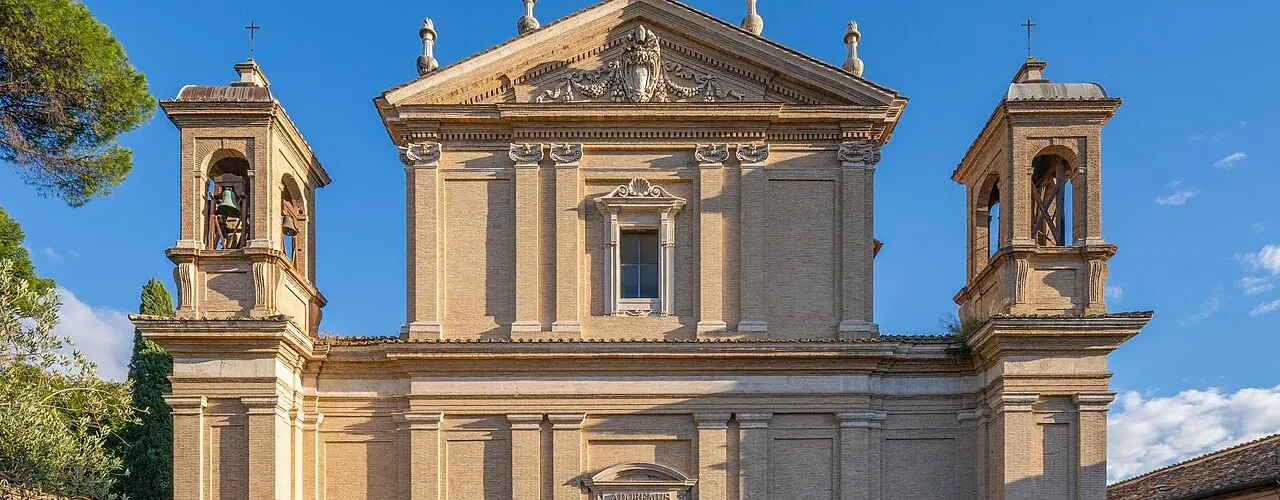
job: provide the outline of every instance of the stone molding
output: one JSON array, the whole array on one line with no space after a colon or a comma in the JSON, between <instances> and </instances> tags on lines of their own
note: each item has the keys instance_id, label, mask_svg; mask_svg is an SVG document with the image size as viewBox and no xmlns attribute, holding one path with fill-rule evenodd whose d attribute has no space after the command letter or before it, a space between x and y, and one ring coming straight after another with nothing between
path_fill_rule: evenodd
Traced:
<instances>
[{"instance_id":1,"label":"stone molding","mask_svg":"<svg viewBox=\"0 0 1280 500\"><path fill-rule=\"evenodd\" d=\"M738 423L740 429L767 428L774 414L771 412L739 412L735 414L735 419Z\"/></svg>"},{"instance_id":2,"label":"stone molding","mask_svg":"<svg viewBox=\"0 0 1280 500\"><path fill-rule=\"evenodd\" d=\"M1105 412L1109 410L1109 406L1115 399L1116 393L1092 393L1090 394L1077 394L1073 395L1073 402L1077 405L1077 410L1082 412L1087 411Z\"/></svg>"},{"instance_id":3,"label":"stone molding","mask_svg":"<svg viewBox=\"0 0 1280 500\"><path fill-rule=\"evenodd\" d=\"M726 412L702 412L693 414L694 420L698 429L726 429L728 422L733 414Z\"/></svg>"},{"instance_id":4,"label":"stone molding","mask_svg":"<svg viewBox=\"0 0 1280 500\"><path fill-rule=\"evenodd\" d=\"M996 396L992 406L992 414L997 415L1004 413L1030 413L1033 409L1033 404L1039 400L1039 393L1003 393Z\"/></svg>"},{"instance_id":5,"label":"stone molding","mask_svg":"<svg viewBox=\"0 0 1280 500\"><path fill-rule=\"evenodd\" d=\"M166 395L162 397L164 401L172 410L174 415L203 415L206 407L209 405L208 400L205 396L184 396Z\"/></svg>"},{"instance_id":6,"label":"stone molding","mask_svg":"<svg viewBox=\"0 0 1280 500\"><path fill-rule=\"evenodd\" d=\"M577 430L581 429L586 416L585 413L574 413L572 414L548 414L547 418L551 425L553 430Z\"/></svg>"},{"instance_id":7,"label":"stone molding","mask_svg":"<svg viewBox=\"0 0 1280 500\"><path fill-rule=\"evenodd\" d=\"M543 418L543 414L507 414L506 418L510 426L511 430L536 430L540 429Z\"/></svg>"},{"instance_id":8,"label":"stone molding","mask_svg":"<svg viewBox=\"0 0 1280 500\"><path fill-rule=\"evenodd\" d=\"M443 417L443 413L439 412L406 412L400 415L409 430L439 430Z\"/></svg>"},{"instance_id":9,"label":"stone molding","mask_svg":"<svg viewBox=\"0 0 1280 500\"><path fill-rule=\"evenodd\" d=\"M887 412L878 410L852 410L848 411L836 412L835 417L841 428L872 428L877 429L882 428L883 422L887 417Z\"/></svg>"}]
</instances>

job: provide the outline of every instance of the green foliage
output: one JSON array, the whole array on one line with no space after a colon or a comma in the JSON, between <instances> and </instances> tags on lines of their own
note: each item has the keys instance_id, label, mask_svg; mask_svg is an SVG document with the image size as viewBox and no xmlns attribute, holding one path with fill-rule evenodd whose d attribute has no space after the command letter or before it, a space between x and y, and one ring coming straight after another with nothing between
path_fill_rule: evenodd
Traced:
<instances>
[{"instance_id":1,"label":"green foliage","mask_svg":"<svg viewBox=\"0 0 1280 500\"><path fill-rule=\"evenodd\" d=\"M155 100L148 93L146 78L128 63L124 50L105 25L97 21L83 4L69 0L0 0L0 160L13 163L27 182L44 194L58 197L77 207L119 185L131 169L131 151L115 142L118 135L143 125L154 113Z\"/></svg>"},{"instance_id":2,"label":"green foliage","mask_svg":"<svg viewBox=\"0 0 1280 500\"><path fill-rule=\"evenodd\" d=\"M122 424L132 419L129 386L97 379L95 366L72 348L71 340L55 333L59 300L53 291L37 294L28 281L13 278L11 260L0 259L0 328L0 479L21 487L59 495L111 498L110 490L121 461L108 450L108 444ZM19 304L31 304L20 309Z\"/></svg>"},{"instance_id":3,"label":"green foliage","mask_svg":"<svg viewBox=\"0 0 1280 500\"><path fill-rule=\"evenodd\" d=\"M172 411L164 402L163 395L171 390L167 376L172 372L172 358L159 346L135 331L134 348L129 368L129 378L133 385L133 401L136 420L125 427L121 435L120 454L123 459L125 474L116 485L115 491L135 500L172 498ZM173 316L174 309L171 297L161 282L153 278L143 287L139 312L146 315Z\"/></svg>"},{"instance_id":4,"label":"green foliage","mask_svg":"<svg viewBox=\"0 0 1280 500\"><path fill-rule=\"evenodd\" d=\"M7 215L7 213L0 207L0 259L9 260L11 264L8 273L9 280L26 282L35 297L40 297L54 289L54 284L53 280L37 278L34 268L26 249L22 247L25 236L19 224ZM31 308L34 304L18 304L18 308Z\"/></svg>"}]
</instances>

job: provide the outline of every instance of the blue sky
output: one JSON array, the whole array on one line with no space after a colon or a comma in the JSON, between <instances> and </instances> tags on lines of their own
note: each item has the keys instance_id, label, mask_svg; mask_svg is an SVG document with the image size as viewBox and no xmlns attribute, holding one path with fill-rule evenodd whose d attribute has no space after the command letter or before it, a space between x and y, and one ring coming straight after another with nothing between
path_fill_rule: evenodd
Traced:
<instances>
[{"instance_id":1,"label":"blue sky","mask_svg":"<svg viewBox=\"0 0 1280 500\"><path fill-rule=\"evenodd\" d=\"M1280 43L1269 34L1280 5L1269 1L1061 2L877 2L761 0L764 36L836 65L844 59L843 30L848 19L859 21L865 76L912 99L877 171L876 235L887 244L877 261L876 315L885 333L934 333L962 282L964 245L963 190L948 178L1026 55L1024 18L1035 18L1034 55L1050 63L1046 74L1054 81L1097 81L1125 102L1104 133L1104 236L1121 249L1111 263L1111 310L1157 310L1151 325L1112 356L1113 388L1138 398L1134 408L1208 393L1229 401L1254 388L1280 394L1275 357L1280 340L1280 255L1280 223L1274 191L1280 184L1280 100L1276 96ZM445 65L512 37L522 9L518 0L398 2L220 2L217 9L190 2L86 0L89 9L112 29L159 98L172 98L183 84L225 84L235 77L230 65L248 57L246 25L251 18L260 25L256 56L277 95L335 180L318 194L318 280L329 301L323 329L346 334L394 335L404 316L404 224L402 168L370 102L380 91L413 78L421 17L431 16L439 33L435 56ZM170 282L171 265L162 252L177 239L178 132L160 113L147 126L122 138L134 151L135 171L113 195L76 210L38 196L7 168L0 169L0 204L24 226L39 274L54 278L89 315L106 325L122 325L118 312L136 309L138 289L152 275ZM691 5L735 24L744 14L741 0L685 0ZM544 24L595 2L588 0L541 0L535 13ZM1271 406L1269 419L1228 428L1234 438L1280 430L1280 411Z\"/></svg>"}]
</instances>

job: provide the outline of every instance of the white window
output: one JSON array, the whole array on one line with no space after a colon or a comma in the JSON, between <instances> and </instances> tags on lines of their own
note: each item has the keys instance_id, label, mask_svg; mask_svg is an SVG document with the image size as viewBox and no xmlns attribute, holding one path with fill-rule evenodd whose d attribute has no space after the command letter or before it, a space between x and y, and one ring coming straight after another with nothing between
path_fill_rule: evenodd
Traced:
<instances>
[{"instance_id":1,"label":"white window","mask_svg":"<svg viewBox=\"0 0 1280 500\"><path fill-rule=\"evenodd\" d=\"M608 313L614 315L637 316L656 315L667 316L673 313L674 277L674 217L684 205L685 200L674 196L659 186L651 185L646 179L634 179L628 184L619 186L608 195L594 199L600 212L607 217L610 273L606 295Z\"/></svg>"}]
</instances>

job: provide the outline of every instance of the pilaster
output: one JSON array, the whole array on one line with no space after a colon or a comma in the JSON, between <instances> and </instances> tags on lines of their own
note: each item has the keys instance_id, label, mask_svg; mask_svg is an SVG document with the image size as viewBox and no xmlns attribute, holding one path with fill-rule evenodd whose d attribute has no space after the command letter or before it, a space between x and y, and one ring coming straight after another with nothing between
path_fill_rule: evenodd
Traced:
<instances>
[{"instance_id":1,"label":"pilaster","mask_svg":"<svg viewBox=\"0 0 1280 500\"><path fill-rule=\"evenodd\" d=\"M724 294L724 246L725 236L724 163L728 157L728 145L697 145L695 156L699 164L700 218L699 224L700 230L700 287L699 298L700 310L697 333L722 332L728 330L724 318L723 302Z\"/></svg>"},{"instance_id":2,"label":"pilaster","mask_svg":"<svg viewBox=\"0 0 1280 500\"><path fill-rule=\"evenodd\" d=\"M579 256L582 250L582 197L580 188L579 167L583 153L582 144L570 144L558 145L552 144L551 149L555 167L556 214L555 218L556 282L555 318L551 328L555 332L581 334L579 289L581 284Z\"/></svg>"},{"instance_id":3,"label":"pilaster","mask_svg":"<svg viewBox=\"0 0 1280 500\"><path fill-rule=\"evenodd\" d=\"M839 489L841 500L868 500L879 497L879 482L871 479L881 477L878 464L873 469L872 464L873 449L878 452L879 431L887 414L881 411L867 410L853 410L855 411L838 412L835 416L840 426Z\"/></svg>"},{"instance_id":4,"label":"pilaster","mask_svg":"<svg viewBox=\"0 0 1280 500\"><path fill-rule=\"evenodd\" d=\"M407 323L401 329L402 338L418 340L441 339L443 334L439 317L444 290L442 266L444 247L439 235L444 233L439 202L442 181L438 169L442 152L440 143L413 143L401 148L400 157L405 166L406 179L407 265L409 286L407 291L408 313Z\"/></svg>"},{"instance_id":5,"label":"pilaster","mask_svg":"<svg viewBox=\"0 0 1280 500\"><path fill-rule=\"evenodd\" d=\"M873 314L874 262L874 214L873 191L875 166L880 161L880 146L871 142L860 141L843 143L838 154L842 164L841 269L841 305L842 313L839 331L842 338L866 337L878 334L878 327L874 322Z\"/></svg>"},{"instance_id":6,"label":"pilaster","mask_svg":"<svg viewBox=\"0 0 1280 500\"><path fill-rule=\"evenodd\" d=\"M586 414L551 414L547 416L551 424L552 442L552 477L553 489L552 500L581 500L582 491L576 480L583 473L582 452L582 425Z\"/></svg>"},{"instance_id":7,"label":"pilaster","mask_svg":"<svg viewBox=\"0 0 1280 500\"><path fill-rule=\"evenodd\" d=\"M765 271L767 264L765 225L765 196L768 184L764 163L770 153L768 144L759 145L739 144L734 151L741 165L740 200L741 204L740 251L741 270L740 289L741 318L737 329L741 332L753 332L762 334L768 330L765 312Z\"/></svg>"},{"instance_id":8,"label":"pilaster","mask_svg":"<svg viewBox=\"0 0 1280 500\"><path fill-rule=\"evenodd\" d=\"M290 411L291 433L291 499L300 500L304 498L305 485L304 480L305 469L304 465L307 461L304 454L304 425L305 413L300 406L296 406Z\"/></svg>"},{"instance_id":9,"label":"pilaster","mask_svg":"<svg viewBox=\"0 0 1280 500\"><path fill-rule=\"evenodd\" d=\"M983 498L982 492L985 491L987 470L986 451L985 421L991 413L987 408L979 408L974 410L958 412L957 417L961 431L960 437L957 441L960 452L957 457L957 478L958 498L973 499Z\"/></svg>"},{"instance_id":10,"label":"pilaster","mask_svg":"<svg viewBox=\"0 0 1280 500\"><path fill-rule=\"evenodd\" d=\"M507 418L511 431L511 446L512 496L513 500L540 500L542 474L541 459L542 454L540 437L541 431L542 414L508 414Z\"/></svg>"},{"instance_id":11,"label":"pilaster","mask_svg":"<svg viewBox=\"0 0 1280 500\"><path fill-rule=\"evenodd\" d=\"M1077 407L1078 435L1079 448L1077 454L1079 461L1077 477L1079 482L1077 489L1080 493L1079 500L1106 500L1107 479L1106 475L1107 413L1109 405L1115 398L1115 393L1095 393L1093 394L1076 394L1073 399Z\"/></svg>"},{"instance_id":12,"label":"pilaster","mask_svg":"<svg viewBox=\"0 0 1280 500\"><path fill-rule=\"evenodd\" d=\"M255 499L274 499L281 500L291 498L292 471L291 471L292 459L291 454L292 426L289 410L280 396L265 396L263 397L245 397L240 399L245 408L248 422L248 439L249 497Z\"/></svg>"},{"instance_id":13,"label":"pilaster","mask_svg":"<svg viewBox=\"0 0 1280 500\"><path fill-rule=\"evenodd\" d=\"M697 499L702 500L727 500L728 490L728 421L731 415L727 413L696 413L694 417L697 427Z\"/></svg>"},{"instance_id":14,"label":"pilaster","mask_svg":"<svg viewBox=\"0 0 1280 500\"><path fill-rule=\"evenodd\" d=\"M440 462L440 425L443 415L438 412L408 412L403 415L409 434L409 499L414 500L437 500L441 499L440 490L441 477Z\"/></svg>"},{"instance_id":15,"label":"pilaster","mask_svg":"<svg viewBox=\"0 0 1280 500\"><path fill-rule=\"evenodd\" d=\"M325 471L324 457L321 451L324 445L320 430L324 418L323 414L316 412L309 412L302 416L302 424L303 441L302 452L304 469L303 474L303 493L300 498L304 500L321 500L325 494L324 470Z\"/></svg>"},{"instance_id":16,"label":"pilaster","mask_svg":"<svg viewBox=\"0 0 1280 500\"><path fill-rule=\"evenodd\" d=\"M767 500L769 495L769 455L770 441L768 425L773 416L772 412L749 412L734 414L739 426L739 488L740 500Z\"/></svg>"},{"instance_id":17,"label":"pilaster","mask_svg":"<svg viewBox=\"0 0 1280 500\"><path fill-rule=\"evenodd\" d=\"M178 500L205 500L206 482L205 473L208 468L205 455L206 451L205 437L206 433L205 412L208 402L204 396L183 396L165 395L164 402L172 408L173 422L173 499Z\"/></svg>"},{"instance_id":18,"label":"pilaster","mask_svg":"<svg viewBox=\"0 0 1280 500\"><path fill-rule=\"evenodd\" d=\"M515 175L515 263L515 320L511 326L512 334L541 332L542 328L539 318L539 231L539 194L540 190L539 163L543 158L543 148L541 144L511 144L508 156L514 161Z\"/></svg>"},{"instance_id":19,"label":"pilaster","mask_svg":"<svg viewBox=\"0 0 1280 500\"><path fill-rule=\"evenodd\" d=\"M1042 440L1033 411L1033 404L1040 398L1038 393L1003 393L997 395L992 408L993 458L997 456L999 461L989 464L994 472L991 499L996 500L1038 500L1035 478L1041 474L1039 447L1027 445Z\"/></svg>"}]
</instances>

